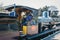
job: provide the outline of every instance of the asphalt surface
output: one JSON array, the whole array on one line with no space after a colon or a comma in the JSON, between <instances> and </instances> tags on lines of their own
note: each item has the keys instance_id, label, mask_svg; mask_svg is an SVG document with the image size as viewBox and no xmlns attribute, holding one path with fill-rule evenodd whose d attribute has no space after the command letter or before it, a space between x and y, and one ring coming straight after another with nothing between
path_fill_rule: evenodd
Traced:
<instances>
[{"instance_id":1,"label":"asphalt surface","mask_svg":"<svg viewBox=\"0 0 60 40\"><path fill-rule=\"evenodd\" d=\"M0 31L0 40L18 40L19 32L17 31ZM60 33L58 34L55 36L54 35L54 40L55 38L60 40ZM60 29L60 25L59 27L56 27Z\"/></svg>"},{"instance_id":2,"label":"asphalt surface","mask_svg":"<svg viewBox=\"0 0 60 40\"><path fill-rule=\"evenodd\" d=\"M19 32L17 31L2 31L4 32L0 32L0 40L18 40Z\"/></svg>"}]
</instances>

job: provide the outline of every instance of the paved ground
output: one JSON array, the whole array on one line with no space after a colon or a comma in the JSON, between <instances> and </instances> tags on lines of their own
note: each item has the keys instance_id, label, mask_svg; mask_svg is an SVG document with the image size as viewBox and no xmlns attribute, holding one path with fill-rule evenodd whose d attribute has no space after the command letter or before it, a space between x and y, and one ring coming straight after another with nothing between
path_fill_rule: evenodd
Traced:
<instances>
[{"instance_id":1,"label":"paved ground","mask_svg":"<svg viewBox=\"0 0 60 40\"><path fill-rule=\"evenodd\" d=\"M12 31L8 32L0 32L0 40L18 40L16 37L20 36L19 35L18 31Z\"/></svg>"}]
</instances>

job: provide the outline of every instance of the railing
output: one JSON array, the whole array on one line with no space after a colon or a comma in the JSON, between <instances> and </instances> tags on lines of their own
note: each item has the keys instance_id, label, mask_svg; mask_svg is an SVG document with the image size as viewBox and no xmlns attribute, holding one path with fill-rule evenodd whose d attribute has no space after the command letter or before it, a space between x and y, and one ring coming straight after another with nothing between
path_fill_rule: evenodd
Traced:
<instances>
[{"instance_id":1,"label":"railing","mask_svg":"<svg viewBox=\"0 0 60 40\"><path fill-rule=\"evenodd\" d=\"M24 36L21 37L20 35L19 39L22 40L39 40L49 35L54 33L59 30L60 30L60 29L50 29L52 30L48 30L41 33L30 36L27 36L29 35L22 37Z\"/></svg>"},{"instance_id":2,"label":"railing","mask_svg":"<svg viewBox=\"0 0 60 40\"><path fill-rule=\"evenodd\" d=\"M48 39L52 40L50 39L54 40L54 36L58 34L60 33L60 30L56 32L55 33L48 36L40 40L47 40L45 39L49 40ZM60 35L58 35L58 36L59 36ZM57 38L57 40L58 40L58 39Z\"/></svg>"}]
</instances>

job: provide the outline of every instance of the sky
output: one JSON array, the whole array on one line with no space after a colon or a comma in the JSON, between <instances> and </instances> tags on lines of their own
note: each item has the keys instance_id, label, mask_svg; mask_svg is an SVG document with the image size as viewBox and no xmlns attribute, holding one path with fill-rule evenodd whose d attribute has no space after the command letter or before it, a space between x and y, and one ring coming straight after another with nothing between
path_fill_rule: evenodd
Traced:
<instances>
[{"instance_id":1,"label":"sky","mask_svg":"<svg viewBox=\"0 0 60 40\"><path fill-rule=\"evenodd\" d=\"M56 6L57 7L59 11L59 16L60 14L60 0L0 0L0 4L4 4L2 5L5 6L11 5L15 3L17 5L21 5L31 7L37 9L42 8L47 5L48 6Z\"/></svg>"}]
</instances>

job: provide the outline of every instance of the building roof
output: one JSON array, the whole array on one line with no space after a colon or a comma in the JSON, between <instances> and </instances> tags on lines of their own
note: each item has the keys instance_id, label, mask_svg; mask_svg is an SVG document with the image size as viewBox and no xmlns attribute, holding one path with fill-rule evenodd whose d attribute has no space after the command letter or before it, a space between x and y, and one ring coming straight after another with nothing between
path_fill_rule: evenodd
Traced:
<instances>
[{"instance_id":1,"label":"building roof","mask_svg":"<svg viewBox=\"0 0 60 40\"><path fill-rule=\"evenodd\" d=\"M15 5L16 8L20 7L21 8L25 8L31 10L37 10L37 9L25 6L17 5ZM13 5L9 5L4 7L5 10L6 8L6 10L14 8L14 3Z\"/></svg>"},{"instance_id":2,"label":"building roof","mask_svg":"<svg viewBox=\"0 0 60 40\"><path fill-rule=\"evenodd\" d=\"M23 11L27 12L29 10L30 11L36 16L38 12L38 9L33 8L25 6L17 5L15 5L16 10L18 8L22 9L20 8L22 8ZM14 5L8 5L10 6L6 6L5 9L6 10L11 11L14 7ZM21 11L20 9L19 13ZM18 12L18 11L17 10L17 12Z\"/></svg>"}]
</instances>

